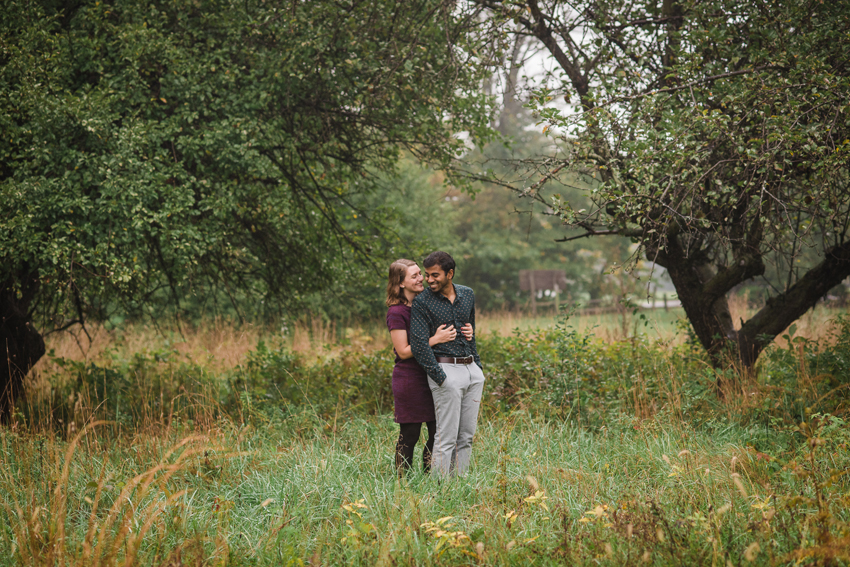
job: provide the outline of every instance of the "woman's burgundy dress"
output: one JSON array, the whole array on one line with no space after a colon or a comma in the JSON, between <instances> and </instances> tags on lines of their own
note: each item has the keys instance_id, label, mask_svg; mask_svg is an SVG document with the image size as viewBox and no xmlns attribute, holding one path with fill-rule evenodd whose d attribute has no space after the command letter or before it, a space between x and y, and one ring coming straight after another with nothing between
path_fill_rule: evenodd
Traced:
<instances>
[{"instance_id":1,"label":"woman's burgundy dress","mask_svg":"<svg viewBox=\"0 0 850 567\"><path fill-rule=\"evenodd\" d=\"M426 371L412 358L401 360L396 352L396 357L392 377L392 387L394 399L394 406L395 422L400 423L421 423L435 420L435 411L432 395L427 380ZM390 331L395 330L405 330L408 334L409 341L411 309L408 305L394 305L389 308L387 315L387 325Z\"/></svg>"}]
</instances>

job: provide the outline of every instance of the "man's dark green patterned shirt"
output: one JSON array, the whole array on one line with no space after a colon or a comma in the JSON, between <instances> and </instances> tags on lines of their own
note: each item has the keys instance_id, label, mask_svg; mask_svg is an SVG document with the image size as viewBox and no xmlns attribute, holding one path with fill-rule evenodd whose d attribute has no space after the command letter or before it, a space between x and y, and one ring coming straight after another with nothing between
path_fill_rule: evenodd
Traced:
<instances>
[{"instance_id":1,"label":"man's dark green patterned shirt","mask_svg":"<svg viewBox=\"0 0 850 567\"><path fill-rule=\"evenodd\" d=\"M435 293L427 288L414 299L411 309L410 335L409 340L414 357L432 380L441 385L446 380L446 375L436 360L436 356L457 357L473 356L475 363L482 367L474 336L471 341L467 341L460 329L469 322L475 330L475 303L473 290L465 286L454 284L456 296L454 304L440 293ZM454 325L457 332L456 339L430 347L428 342L440 325Z\"/></svg>"}]
</instances>

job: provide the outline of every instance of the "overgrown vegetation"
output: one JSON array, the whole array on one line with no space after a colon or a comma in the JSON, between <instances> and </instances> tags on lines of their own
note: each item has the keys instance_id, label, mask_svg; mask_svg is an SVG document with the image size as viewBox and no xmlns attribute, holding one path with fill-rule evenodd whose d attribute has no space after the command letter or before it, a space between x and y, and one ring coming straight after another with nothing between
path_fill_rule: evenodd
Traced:
<instances>
[{"instance_id":1,"label":"overgrown vegetation","mask_svg":"<svg viewBox=\"0 0 850 567\"><path fill-rule=\"evenodd\" d=\"M393 175L403 152L418 162L447 170L468 143L488 140L490 106L478 88L487 71L469 61L477 50L462 33L473 13L460 13L440 0L288 3L220 0L162 2L14 0L0 4L0 193L0 324L0 421L5 422L27 372L45 354L43 334L91 321L120 317L210 316L230 312L244 320L265 320L301 311L315 293L340 289L347 282L368 279L374 265L395 259L403 216L375 196ZM419 237L407 244L417 250Z\"/></svg>"},{"instance_id":2,"label":"overgrown vegetation","mask_svg":"<svg viewBox=\"0 0 850 567\"><path fill-rule=\"evenodd\" d=\"M731 564L757 563L846 564L850 538L846 470L850 469L848 414L850 319L838 317L828 338L817 341L788 334L786 348L773 347L760 362L757 376L728 369L720 381L698 346L636 338L609 343L570 326L479 337L489 379L471 475L440 485L418 472L399 482L392 469L391 357L387 348L369 352L354 347L322 362L261 341L240 366L226 371L194 363L168 348L121 357L114 352L91 363L55 360L51 392L19 406L13 427L0 433L0 504L9 520L2 523L0 565L117 564L163 565L438 564ZM720 397L714 389L718 381L726 386Z\"/></svg>"},{"instance_id":3,"label":"overgrown vegetation","mask_svg":"<svg viewBox=\"0 0 850 567\"><path fill-rule=\"evenodd\" d=\"M850 118L847 113L850 76L843 45L850 31L850 4L791 0L767 4L732 0L595 1L589 2L472 0L488 12L489 34L495 46L512 37L536 56L510 62L525 67L509 72L524 75L528 105L553 143L540 153L531 147L514 158L515 165L526 172L526 184L504 183L520 195L554 211L568 225L583 232L566 238L625 236L640 246L640 255L666 269L696 335L718 369L724 364L724 351L737 348L741 364L750 368L770 342L829 293L850 275L850 236L847 157L850 150ZM766 296L754 316L739 321L730 315L726 299L744 285ZM541 193L541 187L560 177L567 183L576 176L595 186L587 195L591 203L564 192ZM548 62L541 66L535 48L548 53ZM491 179L498 184L507 176L491 170ZM532 79L534 66L548 69ZM500 61L495 72L507 74Z\"/></svg>"}]
</instances>

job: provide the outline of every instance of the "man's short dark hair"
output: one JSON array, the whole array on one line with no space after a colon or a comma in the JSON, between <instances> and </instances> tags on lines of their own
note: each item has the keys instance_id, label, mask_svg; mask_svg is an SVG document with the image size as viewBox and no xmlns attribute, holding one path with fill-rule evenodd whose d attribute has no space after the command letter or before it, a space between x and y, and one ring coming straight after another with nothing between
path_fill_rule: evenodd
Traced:
<instances>
[{"instance_id":1,"label":"man's short dark hair","mask_svg":"<svg viewBox=\"0 0 850 567\"><path fill-rule=\"evenodd\" d=\"M438 264L447 275L450 270L454 270L456 266L454 259L448 253L441 251L435 251L430 254L424 259L423 264L426 269L434 266Z\"/></svg>"}]
</instances>

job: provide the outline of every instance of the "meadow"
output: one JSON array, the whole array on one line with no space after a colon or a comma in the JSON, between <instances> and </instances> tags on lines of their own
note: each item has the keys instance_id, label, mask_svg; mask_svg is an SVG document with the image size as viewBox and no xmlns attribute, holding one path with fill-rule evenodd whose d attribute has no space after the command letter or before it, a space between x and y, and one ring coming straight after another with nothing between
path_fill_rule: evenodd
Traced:
<instances>
[{"instance_id":1,"label":"meadow","mask_svg":"<svg viewBox=\"0 0 850 567\"><path fill-rule=\"evenodd\" d=\"M481 317L479 339L488 379L470 475L440 482L416 469L404 479L393 471L392 451L396 436L389 379L393 360L380 324L340 326L305 320L285 330L211 322L199 329L91 328L88 337L53 336L52 353L33 373L29 399L20 406L14 423L0 432L0 565L726 565L846 565L850 560L848 387L850 383L850 324L841 311L820 309L790 329L762 358L755 373L713 369L676 323L676 311L529 319L503 313Z\"/></svg>"}]
</instances>

